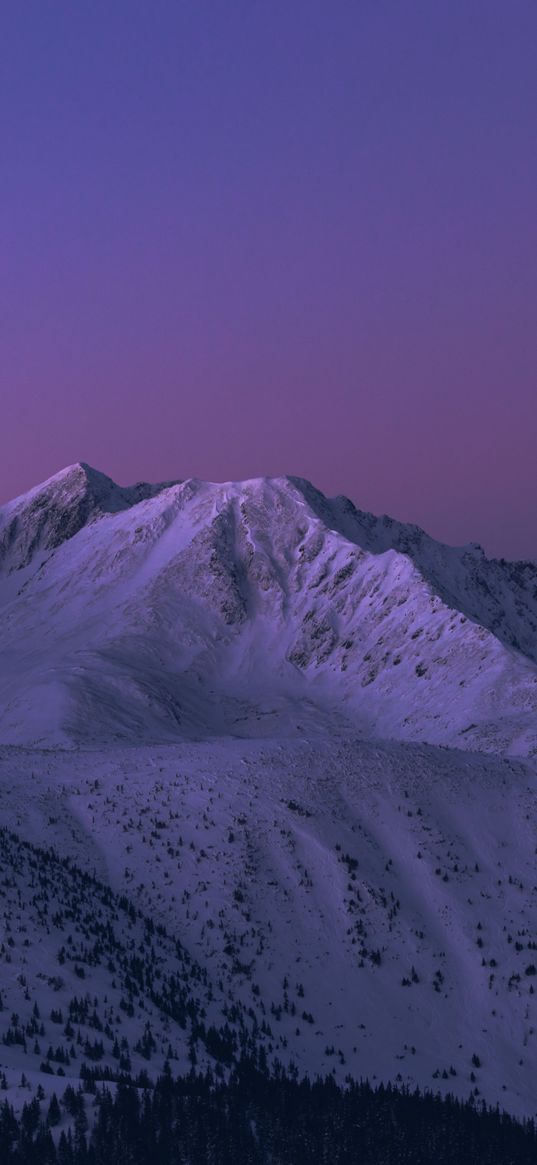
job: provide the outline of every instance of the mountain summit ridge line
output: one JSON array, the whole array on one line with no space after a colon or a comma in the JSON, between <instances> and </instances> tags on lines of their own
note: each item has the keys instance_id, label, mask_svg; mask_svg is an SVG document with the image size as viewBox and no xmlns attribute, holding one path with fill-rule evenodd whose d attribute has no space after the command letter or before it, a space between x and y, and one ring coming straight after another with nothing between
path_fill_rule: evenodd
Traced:
<instances>
[{"instance_id":1,"label":"mountain summit ridge line","mask_svg":"<svg viewBox=\"0 0 537 1165\"><path fill-rule=\"evenodd\" d=\"M48 743L188 739L201 735L269 735L330 730L332 723L361 734L528 756L537 746L537 565L488 559L479 546L447 547L416 527L359 511L346 497L328 499L305 479L289 476L214 484L197 479L122 487L84 463L78 462L0 509L0 646L11 663L0 710L0 739L8 743Z\"/></svg>"}]
</instances>

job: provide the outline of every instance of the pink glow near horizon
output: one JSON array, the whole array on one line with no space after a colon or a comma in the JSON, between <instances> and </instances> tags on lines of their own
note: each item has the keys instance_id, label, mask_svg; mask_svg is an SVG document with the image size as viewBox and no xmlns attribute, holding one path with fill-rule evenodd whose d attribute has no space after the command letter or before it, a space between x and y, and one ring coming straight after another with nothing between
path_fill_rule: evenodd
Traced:
<instances>
[{"instance_id":1,"label":"pink glow near horizon","mask_svg":"<svg viewBox=\"0 0 537 1165\"><path fill-rule=\"evenodd\" d=\"M537 558L535 441L537 434L537 70L537 9L532 2L368 3L191 3L45 4L31 0L4 8L0 21L0 109L3 147L0 301L2 360L0 375L0 500L6 500L75 460L84 459L120 481L195 476L216 480L282 473L305 475L328 494L347 493L359 507L417 522L447 542L481 541L489 553Z\"/></svg>"}]
</instances>

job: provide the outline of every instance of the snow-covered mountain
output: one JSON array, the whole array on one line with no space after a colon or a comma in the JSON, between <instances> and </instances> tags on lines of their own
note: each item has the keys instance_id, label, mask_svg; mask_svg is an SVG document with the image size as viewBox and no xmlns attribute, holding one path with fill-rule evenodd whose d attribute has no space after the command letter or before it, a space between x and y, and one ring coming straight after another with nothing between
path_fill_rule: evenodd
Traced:
<instances>
[{"instance_id":1,"label":"snow-covered mountain","mask_svg":"<svg viewBox=\"0 0 537 1165\"><path fill-rule=\"evenodd\" d=\"M0 560L4 570L11 571L29 565L37 554L53 550L74 536L82 527L103 516L127 510L141 501L154 496L174 483L155 485L139 483L129 488L121 488L108 477L83 462L67 468L0 509Z\"/></svg>"},{"instance_id":2,"label":"snow-covered mountain","mask_svg":"<svg viewBox=\"0 0 537 1165\"><path fill-rule=\"evenodd\" d=\"M525 754L537 747L537 568L533 565L490 562L476 546L457 550L440 545L417 529L358 512L346 499L327 500L307 482L289 477L219 485L197 481L122 489L86 466L76 465L0 510L0 651L5 662L1 689L0 740L37 744L186 739L211 735L268 736L341 729L371 735Z\"/></svg>"},{"instance_id":3,"label":"snow-covered mountain","mask_svg":"<svg viewBox=\"0 0 537 1165\"><path fill-rule=\"evenodd\" d=\"M33 1081L79 1077L82 1064L105 1074L130 1060L133 1074L160 1069L171 1048L176 1071L194 1062L224 1065L245 1046L307 1072L403 1081L467 1095L472 1091L517 1113L537 1114L534 986L537 962L535 751L537 747L537 567L489 560L477 546L446 548L418 529L357 511L347 499L328 499L297 477L216 484L193 480L124 489L85 465L75 465L0 510L0 1002L0 1065L14 1089L22 1070Z\"/></svg>"}]
</instances>

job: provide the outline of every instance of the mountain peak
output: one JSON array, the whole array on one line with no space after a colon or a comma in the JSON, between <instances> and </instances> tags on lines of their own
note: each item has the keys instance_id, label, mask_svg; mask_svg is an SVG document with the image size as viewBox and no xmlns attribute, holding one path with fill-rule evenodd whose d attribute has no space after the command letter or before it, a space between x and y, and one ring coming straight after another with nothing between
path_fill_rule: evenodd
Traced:
<instances>
[{"instance_id":1,"label":"mountain peak","mask_svg":"<svg viewBox=\"0 0 537 1165\"><path fill-rule=\"evenodd\" d=\"M175 483L166 481L155 485L143 482L127 487L118 486L112 478L81 460L69 465L27 492L0 508L0 565L9 571L27 566L36 552L53 550L76 534L86 525L108 514L118 513L154 496Z\"/></svg>"}]
</instances>

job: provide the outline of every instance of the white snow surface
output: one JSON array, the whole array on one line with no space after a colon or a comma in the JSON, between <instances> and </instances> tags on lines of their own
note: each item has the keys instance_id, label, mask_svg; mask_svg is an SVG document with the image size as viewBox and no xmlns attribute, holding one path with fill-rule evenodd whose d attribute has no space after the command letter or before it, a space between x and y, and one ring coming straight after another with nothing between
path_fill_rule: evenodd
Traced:
<instances>
[{"instance_id":1,"label":"white snow surface","mask_svg":"<svg viewBox=\"0 0 537 1165\"><path fill-rule=\"evenodd\" d=\"M0 855L0 947L0 1040L14 1012L29 1025L35 998L48 1031L38 1050L0 1043L0 1063L14 1087L22 1071L36 1079L52 1034L48 1015L85 991L102 1002L108 1026L102 1063L114 1066L113 1041L128 1034L134 1071L160 1069L171 1043L177 1068L188 1068L188 1036L142 991L131 1016L122 1013L118 973L87 960L82 988L73 961L57 963L69 931L80 964L90 923L72 915L68 888L86 902L85 870L167 930L154 946L158 966L171 969L177 939L197 969L192 990L212 1023L253 1024L270 1056L308 1071L396 1080L468 1096L471 1091L516 1113L537 1114L534 979L537 935L535 764L537 745L537 566L488 560L478 546L446 548L416 528L359 512L345 498L327 499L301 478L279 478L220 484L192 480L124 489L85 465L75 465L0 510L0 826L72 863L67 880L55 864L50 875L48 913L35 901L38 854L6 836ZM122 951L144 946L143 923L124 918L115 898L103 905ZM156 1039L150 1064L134 1050L149 1019ZM80 1072L79 1053L66 1069L66 1080ZM198 1063L211 1058L198 1047Z\"/></svg>"}]
</instances>

